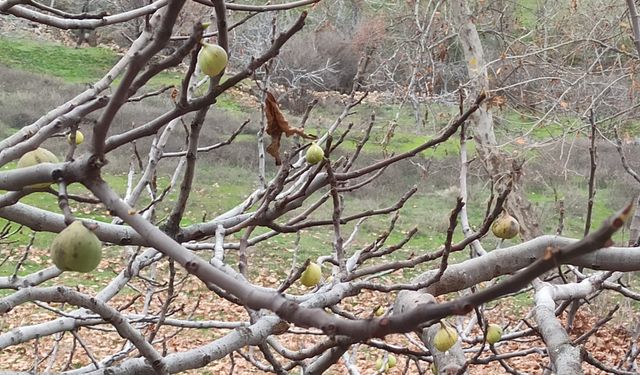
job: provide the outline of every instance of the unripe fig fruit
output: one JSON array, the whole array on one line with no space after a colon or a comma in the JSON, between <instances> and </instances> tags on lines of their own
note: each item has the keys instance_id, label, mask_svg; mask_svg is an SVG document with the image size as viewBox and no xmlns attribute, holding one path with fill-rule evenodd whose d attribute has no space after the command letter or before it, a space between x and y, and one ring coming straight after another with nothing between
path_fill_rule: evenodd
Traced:
<instances>
[{"instance_id":1,"label":"unripe fig fruit","mask_svg":"<svg viewBox=\"0 0 640 375\"><path fill-rule=\"evenodd\" d=\"M321 268L318 264L311 262L303 272L300 279L302 284L307 287L313 287L317 285L320 281L321 277Z\"/></svg>"},{"instance_id":2,"label":"unripe fig fruit","mask_svg":"<svg viewBox=\"0 0 640 375\"><path fill-rule=\"evenodd\" d=\"M502 239L510 239L518 235L520 227L518 221L514 218L507 212L503 211L502 215L493 222L492 227L492 231L495 236Z\"/></svg>"},{"instance_id":3,"label":"unripe fig fruit","mask_svg":"<svg viewBox=\"0 0 640 375\"><path fill-rule=\"evenodd\" d=\"M314 142L311 145L308 149L305 156L306 160L309 164L316 164L321 161L322 161L324 157L324 153L323 149Z\"/></svg>"},{"instance_id":4,"label":"unripe fig fruit","mask_svg":"<svg viewBox=\"0 0 640 375\"><path fill-rule=\"evenodd\" d=\"M436 349L441 352L445 352L449 350L457 341L458 337L458 333L454 328L443 322L440 323L440 328L436 334L433 343Z\"/></svg>"},{"instance_id":5,"label":"unripe fig fruit","mask_svg":"<svg viewBox=\"0 0 640 375\"><path fill-rule=\"evenodd\" d=\"M58 163L59 161L55 154L44 148L40 147L35 150L27 152L21 157L17 163L17 168L22 168L34 166L38 164L45 163ZM43 188L47 187L52 184L48 182L46 183L35 184L28 186L34 188Z\"/></svg>"},{"instance_id":6,"label":"unripe fig fruit","mask_svg":"<svg viewBox=\"0 0 640 375\"><path fill-rule=\"evenodd\" d=\"M377 317L384 315L385 311L384 307L382 306L378 306L374 311L374 315Z\"/></svg>"},{"instance_id":7,"label":"unripe fig fruit","mask_svg":"<svg viewBox=\"0 0 640 375\"><path fill-rule=\"evenodd\" d=\"M397 363L397 360L395 356L391 354L390 353L387 359L388 367L391 368L395 367Z\"/></svg>"},{"instance_id":8,"label":"unripe fig fruit","mask_svg":"<svg viewBox=\"0 0 640 375\"><path fill-rule=\"evenodd\" d=\"M203 73L211 77L219 75L225 68L228 61L228 57L226 52L223 48L216 44L202 43L202 47L198 56L198 65Z\"/></svg>"},{"instance_id":9,"label":"unripe fig fruit","mask_svg":"<svg viewBox=\"0 0 640 375\"><path fill-rule=\"evenodd\" d=\"M82 132L78 131L76 131L75 134L75 143L76 145L80 145L84 140L84 136ZM67 142L71 145L73 141L72 140L71 134L70 132L67 136Z\"/></svg>"},{"instance_id":10,"label":"unripe fig fruit","mask_svg":"<svg viewBox=\"0 0 640 375\"><path fill-rule=\"evenodd\" d=\"M51 245L51 255L53 263L60 269L64 271L90 272L97 267L101 259L101 242L98 238L92 231L85 227L81 221L77 220L72 223L55 237Z\"/></svg>"},{"instance_id":11,"label":"unripe fig fruit","mask_svg":"<svg viewBox=\"0 0 640 375\"><path fill-rule=\"evenodd\" d=\"M500 340L502 336L503 330L501 326L496 324L489 324L487 328L486 339L486 341L490 344L494 344Z\"/></svg>"},{"instance_id":12,"label":"unripe fig fruit","mask_svg":"<svg viewBox=\"0 0 640 375\"><path fill-rule=\"evenodd\" d=\"M383 359L382 357L378 357L375 364L376 371L385 373L390 367L388 361L384 365L384 369L382 369L383 367Z\"/></svg>"}]
</instances>

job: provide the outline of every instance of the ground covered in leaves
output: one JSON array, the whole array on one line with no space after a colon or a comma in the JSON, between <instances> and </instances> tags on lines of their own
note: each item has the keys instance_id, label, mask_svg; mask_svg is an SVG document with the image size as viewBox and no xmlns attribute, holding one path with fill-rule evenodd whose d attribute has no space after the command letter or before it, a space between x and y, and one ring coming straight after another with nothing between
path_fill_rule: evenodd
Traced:
<instances>
[{"instance_id":1,"label":"ground covered in leaves","mask_svg":"<svg viewBox=\"0 0 640 375\"><path fill-rule=\"evenodd\" d=\"M122 349L125 343L109 325L79 328L76 332L41 338L26 344L9 347L0 352L1 370L31 371L36 363L39 372L49 368L58 370L79 368L90 364L92 360L101 360ZM167 316L175 319L216 320L241 322L247 320L247 313L243 308L222 299L207 290L193 277L178 269L176 292ZM616 365L622 361L631 341L628 331L631 325L632 307L619 309L614 318L587 338L585 347L595 358L609 365ZM152 285L153 294L147 311L157 316L167 296L166 262L162 262L156 269L156 282L138 279L109 303L125 314L145 314L145 294ZM225 335L229 330L209 329L187 329L164 325L159 328L152 323L137 323L147 337L156 329L155 348L164 353L184 351L203 345ZM25 304L0 317L0 332L5 333L17 327L45 322L60 316L61 312L70 313L75 307L56 304ZM500 354L538 347L539 352L505 360L508 365L519 371L530 374L541 374L549 360L540 354L544 349L544 343L535 334L513 341L499 343L496 348ZM250 364L249 357L262 362L262 354L255 348L244 348L241 352L212 363L205 368L188 371L192 374L223 374L232 372L238 374L256 374L263 373ZM98 270L88 274L65 274L50 285L71 284L84 293L94 293L114 275L119 256L104 260ZM523 304L521 299L506 299L487 308L486 315L489 320L508 327L525 324L522 320L528 313L529 304ZM343 310L362 318L370 316L377 306L391 306L394 297L368 291L347 299L340 306ZM603 305L615 302L602 300L580 310L571 337L575 339L590 331L609 309ZM320 332L290 327L289 332L277 337L291 350L298 350L318 342ZM358 350L357 364L364 374L373 374L376 359L385 354L382 350L362 344ZM415 334L408 335L392 335L384 339L386 343L401 345L415 351L423 351ZM386 373L393 374L419 374L415 362L399 354L398 365ZM486 365L475 365L470 368L470 374L501 374L506 372L496 361ZM256 274L253 281L266 286L277 286L281 281L281 276L271 271ZM30 257L45 262L46 250L32 250ZM345 374L347 369L340 363L331 368L328 374ZM585 363L584 368L586 374L600 374L605 373ZM294 293L303 293L308 290L295 284L290 291ZM429 371L428 362L419 362L423 371ZM533 324L533 319L527 318L527 323ZM55 347L55 358L51 353ZM145 273L145 279L151 274ZM470 343L462 346L468 348Z\"/></svg>"}]
</instances>

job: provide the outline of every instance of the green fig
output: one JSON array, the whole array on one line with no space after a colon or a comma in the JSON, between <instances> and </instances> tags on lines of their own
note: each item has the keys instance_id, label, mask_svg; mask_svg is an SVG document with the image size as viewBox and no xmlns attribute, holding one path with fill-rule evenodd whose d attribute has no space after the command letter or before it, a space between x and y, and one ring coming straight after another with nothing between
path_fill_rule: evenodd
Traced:
<instances>
[{"instance_id":1,"label":"green fig","mask_svg":"<svg viewBox=\"0 0 640 375\"><path fill-rule=\"evenodd\" d=\"M81 221L77 220L72 223L55 237L51 245L51 257L54 264L61 270L66 271L89 272L95 269L98 265L101 259L101 242L98 238L92 231L85 227Z\"/></svg>"},{"instance_id":2,"label":"green fig","mask_svg":"<svg viewBox=\"0 0 640 375\"><path fill-rule=\"evenodd\" d=\"M378 306L374 311L374 315L377 317L383 316L385 312L385 310L383 306Z\"/></svg>"},{"instance_id":3,"label":"green fig","mask_svg":"<svg viewBox=\"0 0 640 375\"><path fill-rule=\"evenodd\" d=\"M305 155L306 161L310 164L316 164L321 161L322 161L324 157L324 153L323 149L314 142L313 142L306 152L306 157Z\"/></svg>"},{"instance_id":4,"label":"green fig","mask_svg":"<svg viewBox=\"0 0 640 375\"><path fill-rule=\"evenodd\" d=\"M395 356L391 354L390 353L387 359L388 367L391 368L395 367L397 363L397 360Z\"/></svg>"},{"instance_id":5,"label":"green fig","mask_svg":"<svg viewBox=\"0 0 640 375\"><path fill-rule=\"evenodd\" d=\"M17 168L24 168L34 166L38 164L45 163L58 163L59 161L55 154L44 148L41 147L34 150L30 151L26 153L18 160L17 164ZM45 188L51 185L50 181L45 183L34 184L27 187L38 188Z\"/></svg>"},{"instance_id":6,"label":"green fig","mask_svg":"<svg viewBox=\"0 0 640 375\"><path fill-rule=\"evenodd\" d=\"M502 337L503 330L501 326L496 324L489 324L487 328L486 339L487 342L492 345L499 341Z\"/></svg>"},{"instance_id":7,"label":"green fig","mask_svg":"<svg viewBox=\"0 0 640 375\"><path fill-rule=\"evenodd\" d=\"M446 352L456 343L458 338L458 334L456 330L452 327L445 323L441 321L440 328L434 337L433 344L436 349L441 352Z\"/></svg>"},{"instance_id":8,"label":"green fig","mask_svg":"<svg viewBox=\"0 0 640 375\"><path fill-rule=\"evenodd\" d=\"M376 359L376 361L375 365L376 371L384 373L390 368L388 360L384 365L384 370L383 367L383 362L384 362L382 357L380 357Z\"/></svg>"},{"instance_id":9,"label":"green fig","mask_svg":"<svg viewBox=\"0 0 640 375\"><path fill-rule=\"evenodd\" d=\"M203 73L211 77L219 75L225 68L228 61L228 57L226 52L223 48L216 44L202 43L202 47L198 55L198 65Z\"/></svg>"},{"instance_id":10,"label":"green fig","mask_svg":"<svg viewBox=\"0 0 640 375\"><path fill-rule=\"evenodd\" d=\"M76 145L80 145L84 140L84 136L82 132L78 131L76 131L75 134L75 143ZM71 135L71 133L70 132L67 136L67 142L70 144L74 143L73 142Z\"/></svg>"},{"instance_id":11,"label":"green fig","mask_svg":"<svg viewBox=\"0 0 640 375\"><path fill-rule=\"evenodd\" d=\"M499 238L504 239L510 239L518 235L520 227L518 221L514 218L507 212L503 211L502 215L494 221L491 228L494 235Z\"/></svg>"},{"instance_id":12,"label":"green fig","mask_svg":"<svg viewBox=\"0 0 640 375\"><path fill-rule=\"evenodd\" d=\"M318 264L311 262L303 272L300 279L302 284L307 287L313 287L317 285L321 279L321 268Z\"/></svg>"}]
</instances>

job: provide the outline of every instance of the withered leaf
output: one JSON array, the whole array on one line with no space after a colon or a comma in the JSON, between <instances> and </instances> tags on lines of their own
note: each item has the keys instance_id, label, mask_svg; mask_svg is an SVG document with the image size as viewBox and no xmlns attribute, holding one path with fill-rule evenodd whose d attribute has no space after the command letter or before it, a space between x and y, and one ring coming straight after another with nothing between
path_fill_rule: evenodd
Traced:
<instances>
[{"instance_id":1,"label":"withered leaf","mask_svg":"<svg viewBox=\"0 0 640 375\"><path fill-rule=\"evenodd\" d=\"M303 129L290 126L279 108L276 100L272 93L268 92L266 93L265 110L267 122L267 126L266 130L267 134L271 136L271 143L267 146L267 151L275 160L276 166L281 164L280 152L281 138L283 132L288 138L292 135L298 135L306 139L315 139L315 136L304 133Z\"/></svg>"},{"instance_id":2,"label":"withered leaf","mask_svg":"<svg viewBox=\"0 0 640 375\"><path fill-rule=\"evenodd\" d=\"M506 103L506 100L505 96L495 95L496 96L491 96L488 100L487 104L489 108L493 107L497 107L501 110L503 110Z\"/></svg>"}]
</instances>

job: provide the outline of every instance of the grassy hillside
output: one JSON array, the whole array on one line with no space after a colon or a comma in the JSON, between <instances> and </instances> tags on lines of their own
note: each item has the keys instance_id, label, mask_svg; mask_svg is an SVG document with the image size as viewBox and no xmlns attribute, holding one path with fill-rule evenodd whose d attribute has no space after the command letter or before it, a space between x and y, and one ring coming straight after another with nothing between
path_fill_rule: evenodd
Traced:
<instances>
[{"instance_id":1,"label":"grassy hillside","mask_svg":"<svg viewBox=\"0 0 640 375\"><path fill-rule=\"evenodd\" d=\"M85 82L91 82L108 71L118 58L114 51L101 47L76 49L53 43L49 43L23 39L0 38L0 64L10 67L61 78L68 82L78 83Z\"/></svg>"},{"instance_id":2,"label":"grassy hillside","mask_svg":"<svg viewBox=\"0 0 640 375\"><path fill-rule=\"evenodd\" d=\"M56 43L14 38L0 37L0 65L63 79L67 83L90 83L102 77L114 64L120 57L115 51L104 47L92 47L72 48ZM179 74L171 72L164 72L154 79L153 83L157 85L166 84L175 84L179 82Z\"/></svg>"},{"instance_id":3,"label":"grassy hillside","mask_svg":"<svg viewBox=\"0 0 640 375\"><path fill-rule=\"evenodd\" d=\"M118 57L113 51L102 48L69 48L58 45L24 40L0 38L0 65L7 89L0 97L0 134L8 134L36 119L48 110L83 88L77 83L88 83L97 79L108 70ZM455 137L446 143L412 160L429 168L426 174L409 162L396 165L363 191L348 197L345 209L347 213L390 206L412 185L418 184L419 190L415 197L401 210L396 232L390 238L390 245L400 241L403 233L414 227L418 227L418 235L402 250L392 255L402 259L412 253L429 251L440 247L445 239L447 213L455 204L458 167L459 140ZM219 151L201 156L201 169L195 182L193 199L188 207L184 225L216 216L240 201L257 186L256 146L255 133L257 129L255 120L252 127L240 137L239 141ZM557 169L548 167L558 150L526 151L527 165L524 189L540 216L542 226L547 233L554 233L558 220L557 198L565 200L565 234L578 237L583 231L586 196L586 182L582 143L578 142L571 159L565 162L572 174L562 176ZM628 188L622 174L612 173L618 162L612 149L604 147L593 221L597 225L626 198ZM377 118L371 142L365 149L363 159L370 162L383 157L381 143L397 110L397 106L380 104L359 107L350 120L356 124L342 152L353 150L372 110L376 112ZM435 107L440 115L425 128L416 128L411 113L404 108L400 114L394 138L386 147L387 153L397 153L409 150L430 137L451 118L456 108ZM244 118L258 117L256 111L237 104L230 95L225 94L217 110L211 112L207 128L203 132L203 142L208 144L225 139ZM289 271L296 235L282 235L261 243L255 251L274 273L282 275ZM473 226L479 226L490 191L478 162L472 163L469 210ZM117 120L115 132L131 123L140 124L153 118L167 109L170 102L160 98L147 103L127 105ZM304 231L301 236L299 257L306 258L326 254L330 251L334 235L328 230L322 228ZM369 219L360 227L357 239L349 252L373 240L387 228L390 216ZM108 179L119 192L125 191L128 155L121 153L110 163ZM498 129L500 136L507 139L517 136L531 125L531 120L506 112L496 115L510 124ZM321 107L314 110L308 124L318 132L333 121L337 108ZM55 198L46 194L34 194L24 199L25 203L57 211ZM99 207L74 204L73 208L79 215L109 221L110 217ZM159 207L157 220L161 221L177 195L172 192ZM160 192L168 183L168 173L174 168L170 165L164 168L157 187ZM46 248L52 234L40 233L36 237L36 247ZM61 153L64 147L64 139L47 140L47 146ZM536 137L556 136L555 129L540 128ZM30 231L23 229L16 238L22 245L28 242ZM31 271L37 267L37 259L29 259L23 272ZM332 210L328 207L316 213L316 217L330 217ZM484 241L487 249L493 248L497 241L491 235ZM159 80L176 80L177 73L168 73ZM348 236L355 226L353 222L344 228L343 235ZM6 262L0 272L11 272L11 262ZM114 251L107 256L119 260L120 252ZM270 176L276 168L268 162ZM43 95L41 87L46 87L50 94ZM82 193L82 187L73 187L77 193ZM407 271L406 277L420 270ZM289 116L292 123L298 122L294 116ZM624 233L616 239L624 242ZM181 141L183 133L175 138ZM473 158L473 145L469 150ZM80 152L87 150L81 145Z\"/></svg>"}]
</instances>

